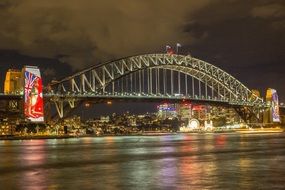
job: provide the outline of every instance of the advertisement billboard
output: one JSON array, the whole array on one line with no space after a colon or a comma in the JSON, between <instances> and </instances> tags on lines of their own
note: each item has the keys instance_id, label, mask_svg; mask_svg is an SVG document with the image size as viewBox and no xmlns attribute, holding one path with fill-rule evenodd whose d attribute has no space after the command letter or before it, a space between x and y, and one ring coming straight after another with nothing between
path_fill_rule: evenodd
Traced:
<instances>
[{"instance_id":1,"label":"advertisement billboard","mask_svg":"<svg viewBox=\"0 0 285 190\"><path fill-rule=\"evenodd\" d=\"M23 70L24 78L24 114L26 119L32 122L44 122L44 112L43 97L43 93L42 78L41 77L39 68L35 67L26 66Z\"/></svg>"}]
</instances>

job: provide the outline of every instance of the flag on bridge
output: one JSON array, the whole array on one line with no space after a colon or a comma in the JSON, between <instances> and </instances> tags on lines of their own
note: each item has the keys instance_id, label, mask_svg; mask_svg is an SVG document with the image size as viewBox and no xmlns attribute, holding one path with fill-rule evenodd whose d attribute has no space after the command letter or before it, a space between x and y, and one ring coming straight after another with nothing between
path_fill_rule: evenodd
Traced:
<instances>
[{"instance_id":1,"label":"flag on bridge","mask_svg":"<svg viewBox=\"0 0 285 190\"><path fill-rule=\"evenodd\" d=\"M176 54L178 54L179 48L180 46L181 48L181 44L180 43L176 43Z\"/></svg>"},{"instance_id":2,"label":"flag on bridge","mask_svg":"<svg viewBox=\"0 0 285 190\"><path fill-rule=\"evenodd\" d=\"M174 51L171 46L167 45L166 46L166 50L167 54L171 54L170 55L174 54Z\"/></svg>"}]
</instances>

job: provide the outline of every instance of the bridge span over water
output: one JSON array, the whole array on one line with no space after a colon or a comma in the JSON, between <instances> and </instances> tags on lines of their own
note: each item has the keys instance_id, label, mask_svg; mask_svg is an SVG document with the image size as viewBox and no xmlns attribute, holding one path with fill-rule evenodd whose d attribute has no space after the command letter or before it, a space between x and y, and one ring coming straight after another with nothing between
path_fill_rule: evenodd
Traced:
<instances>
[{"instance_id":1,"label":"bridge span over water","mask_svg":"<svg viewBox=\"0 0 285 190\"><path fill-rule=\"evenodd\" d=\"M74 108L81 102L87 100L97 102L108 100L133 101L156 101L169 100L176 101L187 100L200 103L221 104L231 106L237 109L240 113L247 111L246 115L254 115L261 109L267 107L263 99L257 96L247 87L233 76L221 69L211 64L188 55L164 54L147 54L128 57L104 63L90 67L58 81L54 81L49 84L44 94L45 99L55 104L58 115L62 118L65 114L65 110ZM21 98L21 95L10 95L16 97ZM1 99L7 95L0 95Z\"/></svg>"},{"instance_id":2,"label":"bridge span over water","mask_svg":"<svg viewBox=\"0 0 285 190\"><path fill-rule=\"evenodd\" d=\"M50 93L51 99L55 104L61 118L64 114L64 101L71 107L75 107L75 102L86 99L115 99L143 101L147 100L151 101L156 100L187 100L201 102L226 104L238 107L248 106L255 109L266 106L262 99L253 94L251 90L230 74L211 64L188 55L152 54L147 54L128 57L108 62L88 68L56 82L51 83L51 89Z\"/></svg>"}]
</instances>

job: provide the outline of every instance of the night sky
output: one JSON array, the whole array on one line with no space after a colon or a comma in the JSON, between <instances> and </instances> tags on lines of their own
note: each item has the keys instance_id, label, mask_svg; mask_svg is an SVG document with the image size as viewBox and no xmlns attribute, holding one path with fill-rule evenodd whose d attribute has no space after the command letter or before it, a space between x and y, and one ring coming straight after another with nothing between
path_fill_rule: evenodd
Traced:
<instances>
[{"instance_id":1,"label":"night sky","mask_svg":"<svg viewBox=\"0 0 285 190\"><path fill-rule=\"evenodd\" d=\"M4 75L8 68L20 68L24 65L39 65L43 74L45 84L54 78L62 78L86 67L106 61L134 54L157 53L164 52L166 44L174 46L178 42L182 44L181 53L189 54L217 66L231 74L251 89L259 89L263 96L267 87L275 88L278 92L281 101L285 101L285 6L284 0L182 0L146 0L142 1L134 0L79 0L0 0L0 73L0 86L3 92Z\"/></svg>"}]
</instances>

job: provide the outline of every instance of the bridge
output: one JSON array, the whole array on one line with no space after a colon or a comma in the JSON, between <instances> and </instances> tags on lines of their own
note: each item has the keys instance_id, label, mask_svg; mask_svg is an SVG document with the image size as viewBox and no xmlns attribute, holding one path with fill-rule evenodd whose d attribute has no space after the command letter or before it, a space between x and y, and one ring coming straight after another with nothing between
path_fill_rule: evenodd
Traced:
<instances>
[{"instance_id":1,"label":"bridge","mask_svg":"<svg viewBox=\"0 0 285 190\"><path fill-rule=\"evenodd\" d=\"M234 108L245 120L258 114L260 110L268 107L263 100L263 99L257 96L243 84L231 75L223 70L211 64L188 55L166 54L147 54L128 57L108 62L91 67L76 73L59 81L52 81L48 86L44 94L45 99L55 104L57 112L60 118L65 117L65 110L72 109L76 107L81 102L85 100L98 102L106 100L137 101L160 101L165 100L176 101L187 100L194 102L212 104L223 104ZM21 95L9 95L15 98L21 97ZM8 95L0 95L2 98Z\"/></svg>"},{"instance_id":2,"label":"bridge","mask_svg":"<svg viewBox=\"0 0 285 190\"><path fill-rule=\"evenodd\" d=\"M253 94L252 91L231 75L219 68L211 64L188 55L151 54L141 55L128 57L105 63L91 67L59 81L52 83L49 95L56 106L60 117L64 117L64 101L72 108L76 107L74 103L84 99L94 100L107 99L117 99L145 101L146 100L188 100L196 102L219 103L231 105L238 108L249 107L253 109L258 109L266 106L262 99Z\"/></svg>"}]
</instances>

